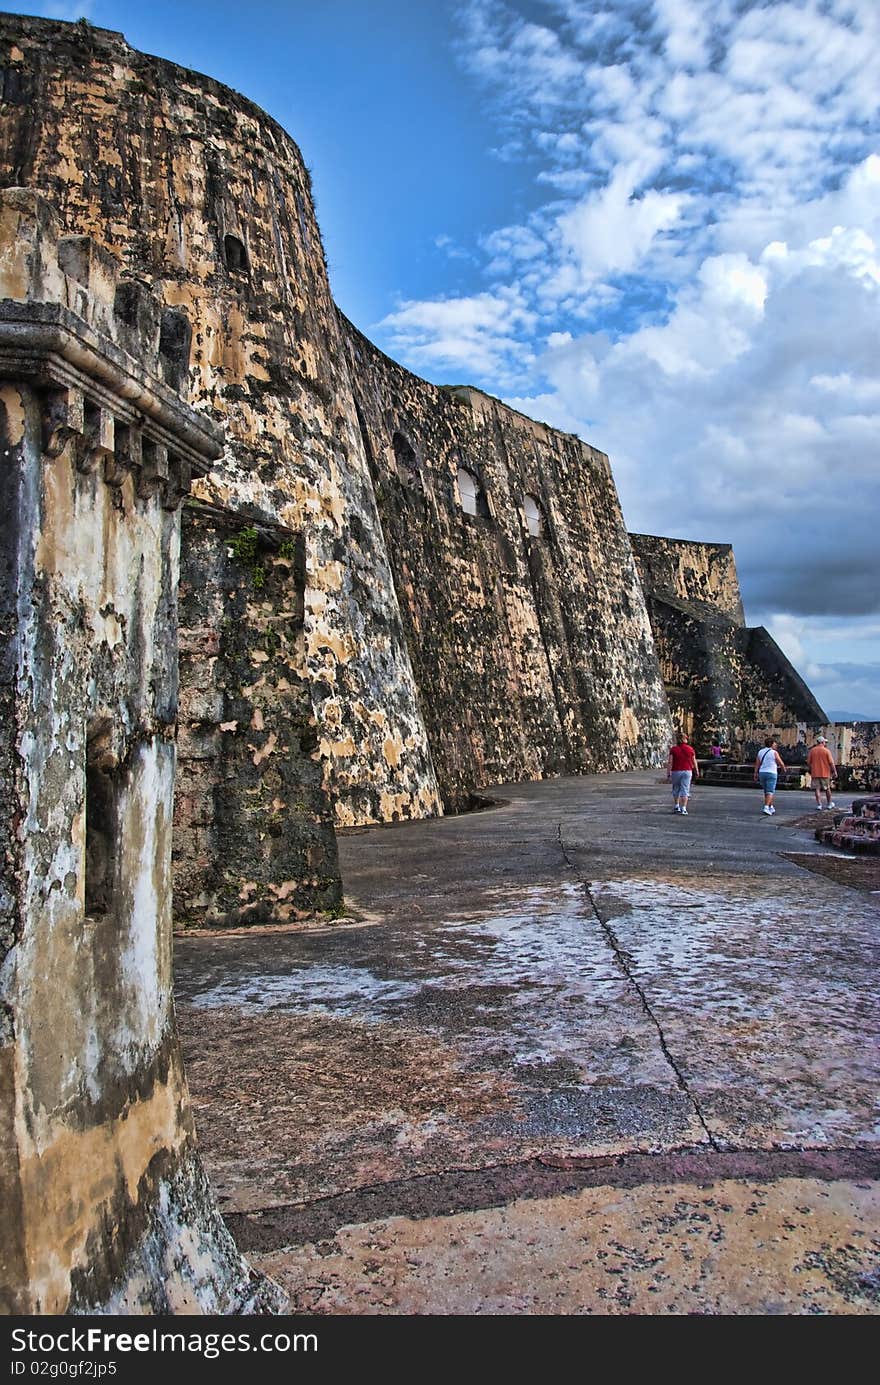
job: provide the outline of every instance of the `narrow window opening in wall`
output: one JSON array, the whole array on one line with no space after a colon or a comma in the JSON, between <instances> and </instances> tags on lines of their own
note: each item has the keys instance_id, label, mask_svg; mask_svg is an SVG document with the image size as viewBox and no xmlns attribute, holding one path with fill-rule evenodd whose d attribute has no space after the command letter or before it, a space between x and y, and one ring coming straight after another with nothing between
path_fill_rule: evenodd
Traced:
<instances>
[{"instance_id":1,"label":"narrow window opening in wall","mask_svg":"<svg viewBox=\"0 0 880 1385\"><path fill-rule=\"evenodd\" d=\"M191 324L184 313L166 308L162 313L160 328L159 353L163 360L165 378L175 388L179 388L188 370L191 349L192 331Z\"/></svg>"},{"instance_id":2,"label":"narrow window opening in wall","mask_svg":"<svg viewBox=\"0 0 880 1385\"><path fill-rule=\"evenodd\" d=\"M409 442L403 434L395 432L392 439L392 445L397 463L409 468L415 467L417 462L414 450Z\"/></svg>"},{"instance_id":3,"label":"narrow window opening in wall","mask_svg":"<svg viewBox=\"0 0 880 1385\"><path fill-rule=\"evenodd\" d=\"M462 510L467 514L489 517L490 512L486 496L475 475L466 468L458 467L457 480L460 501Z\"/></svg>"},{"instance_id":4,"label":"narrow window opening in wall","mask_svg":"<svg viewBox=\"0 0 880 1385\"><path fill-rule=\"evenodd\" d=\"M224 251L224 258L227 269L234 270L248 270L247 252L244 244L237 236L226 234L223 241Z\"/></svg>"},{"instance_id":5,"label":"narrow window opening in wall","mask_svg":"<svg viewBox=\"0 0 880 1385\"><path fill-rule=\"evenodd\" d=\"M95 441L100 430L101 411L100 406L89 399L85 399L83 403L84 437L90 441Z\"/></svg>"},{"instance_id":6,"label":"narrow window opening in wall","mask_svg":"<svg viewBox=\"0 0 880 1385\"><path fill-rule=\"evenodd\" d=\"M543 511L539 501L532 495L526 495L524 499L524 511L529 534L534 537L542 537L545 531L545 525Z\"/></svg>"},{"instance_id":7,"label":"narrow window opening in wall","mask_svg":"<svg viewBox=\"0 0 880 1385\"><path fill-rule=\"evenodd\" d=\"M0 101L11 104L27 104L32 97L31 86L26 72L22 69L14 67L0 68Z\"/></svg>"},{"instance_id":8,"label":"narrow window opening in wall","mask_svg":"<svg viewBox=\"0 0 880 1385\"><path fill-rule=\"evenodd\" d=\"M413 483L418 477L418 462L415 451L405 436L398 432L394 432L392 439L392 446L395 458L397 475L402 482L406 484Z\"/></svg>"},{"instance_id":9,"label":"narrow window opening in wall","mask_svg":"<svg viewBox=\"0 0 880 1385\"><path fill-rule=\"evenodd\" d=\"M90 725L87 740L85 823L85 912L90 916L107 914L112 909L115 883L118 828L116 761L111 750L111 727L105 720Z\"/></svg>"}]
</instances>

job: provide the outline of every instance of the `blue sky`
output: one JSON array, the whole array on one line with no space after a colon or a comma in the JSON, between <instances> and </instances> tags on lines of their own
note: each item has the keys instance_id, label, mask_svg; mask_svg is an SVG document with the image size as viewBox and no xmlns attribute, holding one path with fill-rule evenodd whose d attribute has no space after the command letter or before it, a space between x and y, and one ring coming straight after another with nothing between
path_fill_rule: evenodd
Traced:
<instances>
[{"instance_id":1,"label":"blue sky","mask_svg":"<svg viewBox=\"0 0 880 1385\"><path fill-rule=\"evenodd\" d=\"M132 45L211 74L257 101L292 133L312 170L335 296L353 321L393 357L435 382L473 382L537 417L580 434L610 454L628 525L634 530L734 543L749 622L766 624L827 707L880 719L880 349L880 3L870 0L453 0L225 4L87 0L33 5L28 11L122 30Z\"/></svg>"}]
</instances>

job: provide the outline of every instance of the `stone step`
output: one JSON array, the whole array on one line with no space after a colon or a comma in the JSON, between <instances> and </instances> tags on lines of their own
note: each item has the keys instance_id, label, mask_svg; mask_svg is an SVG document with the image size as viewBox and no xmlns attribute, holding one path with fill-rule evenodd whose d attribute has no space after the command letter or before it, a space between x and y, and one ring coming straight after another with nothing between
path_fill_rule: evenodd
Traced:
<instances>
[{"instance_id":1,"label":"stone step","mask_svg":"<svg viewBox=\"0 0 880 1385\"><path fill-rule=\"evenodd\" d=\"M707 786L728 787L761 788L754 780L754 769L752 764L717 764L711 761L698 761L701 773L700 783ZM777 783L777 791L787 789L801 789L802 772L797 768L779 776Z\"/></svg>"},{"instance_id":2,"label":"stone step","mask_svg":"<svg viewBox=\"0 0 880 1385\"><path fill-rule=\"evenodd\" d=\"M832 825L821 824L815 831L816 840L826 845L857 854L880 855L880 797L873 796L867 799L854 800L852 809L847 813L835 813L832 818Z\"/></svg>"},{"instance_id":3,"label":"stone step","mask_svg":"<svg viewBox=\"0 0 880 1385\"><path fill-rule=\"evenodd\" d=\"M857 854L880 855L880 838L867 837L860 833L834 831L830 836L830 845Z\"/></svg>"},{"instance_id":4,"label":"stone step","mask_svg":"<svg viewBox=\"0 0 880 1385\"><path fill-rule=\"evenodd\" d=\"M816 840L828 840L836 833L846 833L860 836L869 840L880 840L880 822L872 820L844 816L841 820L834 820L832 826L823 825L815 830Z\"/></svg>"}]
</instances>

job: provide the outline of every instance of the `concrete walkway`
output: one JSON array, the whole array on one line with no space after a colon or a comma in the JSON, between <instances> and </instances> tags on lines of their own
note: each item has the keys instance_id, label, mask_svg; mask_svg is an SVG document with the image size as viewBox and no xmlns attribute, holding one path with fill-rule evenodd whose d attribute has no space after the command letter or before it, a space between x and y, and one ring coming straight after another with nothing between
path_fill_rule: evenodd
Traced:
<instances>
[{"instance_id":1,"label":"concrete walkway","mask_svg":"<svg viewBox=\"0 0 880 1385\"><path fill-rule=\"evenodd\" d=\"M347 833L340 839L347 895L360 920L308 931L186 937L175 949L178 1006L203 1155L235 1234L251 1259L285 1285L299 1311L326 1313L877 1313L880 1302L877 1087L877 900L802 869L779 853L820 850L805 831L785 825L811 808L811 795L779 793L775 819L762 816L758 792L696 788L689 817L677 817L657 773L595 776L504 787L505 806L457 818Z\"/></svg>"}]
</instances>

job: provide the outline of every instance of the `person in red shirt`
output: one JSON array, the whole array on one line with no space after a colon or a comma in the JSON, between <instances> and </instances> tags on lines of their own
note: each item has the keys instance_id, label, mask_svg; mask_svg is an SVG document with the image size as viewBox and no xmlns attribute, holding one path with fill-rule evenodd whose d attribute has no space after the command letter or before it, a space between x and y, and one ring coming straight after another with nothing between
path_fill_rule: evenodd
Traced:
<instances>
[{"instance_id":1,"label":"person in red shirt","mask_svg":"<svg viewBox=\"0 0 880 1385\"><path fill-rule=\"evenodd\" d=\"M674 810L677 814L688 815L687 805L690 794L692 776L699 777L699 770L693 748L688 742L685 734L681 733L678 737L677 743L670 748L667 766L667 781L671 780L674 803Z\"/></svg>"},{"instance_id":2,"label":"person in red shirt","mask_svg":"<svg viewBox=\"0 0 880 1385\"><path fill-rule=\"evenodd\" d=\"M832 783L837 777L836 765L827 745L826 737L820 735L809 752L807 758L807 766L811 776L811 784L814 790L817 808L821 810L832 809L836 806L832 798ZM827 802L823 805L821 795L824 790Z\"/></svg>"}]
</instances>

